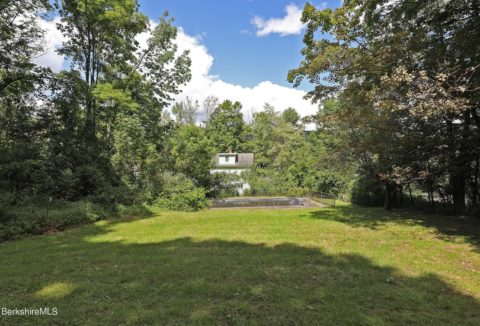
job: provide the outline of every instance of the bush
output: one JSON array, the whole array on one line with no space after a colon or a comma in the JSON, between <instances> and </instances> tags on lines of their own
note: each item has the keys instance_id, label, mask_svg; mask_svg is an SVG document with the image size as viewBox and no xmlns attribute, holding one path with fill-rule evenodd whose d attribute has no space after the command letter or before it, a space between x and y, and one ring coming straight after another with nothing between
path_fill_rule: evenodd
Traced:
<instances>
[{"instance_id":1,"label":"bush","mask_svg":"<svg viewBox=\"0 0 480 326\"><path fill-rule=\"evenodd\" d=\"M384 198L385 194L383 185L378 179L371 175L367 174L362 174L354 185L352 190L351 199L352 203L362 206L382 206L384 202Z\"/></svg>"},{"instance_id":2,"label":"bush","mask_svg":"<svg viewBox=\"0 0 480 326\"><path fill-rule=\"evenodd\" d=\"M107 186L93 194L88 197L88 199L95 203L105 206L114 207L119 204L126 205L133 205L135 202L135 197L132 191L126 186L122 185L114 187L112 186Z\"/></svg>"},{"instance_id":3,"label":"bush","mask_svg":"<svg viewBox=\"0 0 480 326\"><path fill-rule=\"evenodd\" d=\"M196 187L191 179L180 173L175 175L167 172L163 174L163 184L161 193L154 203L156 206L173 210L188 211L196 211L204 208L208 206L208 202L205 196L205 189Z\"/></svg>"},{"instance_id":4,"label":"bush","mask_svg":"<svg viewBox=\"0 0 480 326\"><path fill-rule=\"evenodd\" d=\"M104 173L94 165L84 165L77 168L77 170L72 178L76 181L77 193L80 197L91 195L100 191L106 188L108 184L107 180Z\"/></svg>"},{"instance_id":5,"label":"bush","mask_svg":"<svg viewBox=\"0 0 480 326\"><path fill-rule=\"evenodd\" d=\"M147 206L143 205L133 205L129 206L121 205L121 204L116 206L116 214L120 217L147 217L151 215L152 213L148 208Z\"/></svg>"},{"instance_id":6,"label":"bush","mask_svg":"<svg viewBox=\"0 0 480 326\"><path fill-rule=\"evenodd\" d=\"M480 219L480 204L476 204L476 205L472 207L471 214L473 216Z\"/></svg>"},{"instance_id":7,"label":"bush","mask_svg":"<svg viewBox=\"0 0 480 326\"><path fill-rule=\"evenodd\" d=\"M238 195L237 188L239 188L239 182L241 184L242 176L236 174L224 173L217 173L212 176L212 187L209 196L217 198L221 198L230 197Z\"/></svg>"},{"instance_id":8,"label":"bush","mask_svg":"<svg viewBox=\"0 0 480 326\"><path fill-rule=\"evenodd\" d=\"M0 220L0 241L17 238L30 234L41 234L50 231L62 230L70 226L90 223L110 216L112 213L103 207L92 203L81 201L83 202L62 203L58 202L50 205L41 207L37 206L26 206L22 207L4 206Z\"/></svg>"},{"instance_id":9,"label":"bush","mask_svg":"<svg viewBox=\"0 0 480 326\"><path fill-rule=\"evenodd\" d=\"M321 171L316 174L315 178L312 182L312 187L315 192L319 192L333 194L338 195L347 192L349 187L347 178L342 174L338 172L325 170L326 171Z\"/></svg>"}]
</instances>

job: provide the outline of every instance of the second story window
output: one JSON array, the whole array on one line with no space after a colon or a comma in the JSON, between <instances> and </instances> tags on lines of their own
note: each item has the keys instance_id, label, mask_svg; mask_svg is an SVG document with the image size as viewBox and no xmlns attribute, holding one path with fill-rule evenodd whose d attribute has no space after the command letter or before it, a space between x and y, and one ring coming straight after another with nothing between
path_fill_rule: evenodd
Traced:
<instances>
[{"instance_id":1,"label":"second story window","mask_svg":"<svg viewBox=\"0 0 480 326\"><path fill-rule=\"evenodd\" d=\"M219 163L222 164L226 164L231 165L236 163L236 160L237 162L236 156L232 155L222 155L219 160Z\"/></svg>"}]
</instances>

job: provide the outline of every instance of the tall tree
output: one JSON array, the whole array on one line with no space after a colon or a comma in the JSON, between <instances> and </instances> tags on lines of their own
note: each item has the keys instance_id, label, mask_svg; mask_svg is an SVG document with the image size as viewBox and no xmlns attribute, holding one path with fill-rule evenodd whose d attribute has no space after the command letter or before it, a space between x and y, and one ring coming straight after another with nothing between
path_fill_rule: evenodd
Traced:
<instances>
[{"instance_id":1,"label":"tall tree","mask_svg":"<svg viewBox=\"0 0 480 326\"><path fill-rule=\"evenodd\" d=\"M165 138L169 128L162 120L164 116L163 111L180 89L190 78L190 61L187 50L178 54L176 42L177 30L166 12L161 18L159 22L152 30L148 30L148 18L140 12L137 0L65 0L60 3L61 22L57 26L67 37L60 52L71 58L72 67L78 70L83 80L85 95L80 107L83 111L84 123L83 134L86 141L86 150L84 156L91 157L92 164L96 164L98 156L111 159L115 172L126 185L140 191L158 175L151 171L159 169L166 149ZM143 49L136 40L136 35L148 31L150 35ZM102 173L113 174L102 168Z\"/></svg>"},{"instance_id":2,"label":"tall tree","mask_svg":"<svg viewBox=\"0 0 480 326\"><path fill-rule=\"evenodd\" d=\"M208 126L209 121L211 115L218 106L219 104L219 100L217 97L213 96L208 96L203 102L203 111L205 115L205 119L204 122L208 128Z\"/></svg>"},{"instance_id":3,"label":"tall tree","mask_svg":"<svg viewBox=\"0 0 480 326\"><path fill-rule=\"evenodd\" d=\"M321 101L335 93L339 97L343 111L337 116L346 122L350 120L359 132L351 133L357 137L355 148L360 155L373 155L378 177L385 182L385 207L389 209L390 189L402 178L398 178L399 170L411 175L412 170L419 179L429 176L442 174L449 179L448 185L431 184L439 195L451 199L459 214L465 210L466 186L477 156L478 126L472 123L472 118L478 115L478 97L474 96L479 81L479 48L472 49L471 44L478 44L480 19L478 2L457 0L448 1L432 0L415 2L405 1L368 0L364 1L349 0L337 9L318 10L310 4L305 5L302 20L308 25L304 38L305 47L302 52L305 57L299 68L290 71L288 79L297 86L306 77L317 86L307 95L314 101ZM432 157L436 162L446 162L439 165L443 170L431 171ZM318 32L331 34L333 38L316 39ZM422 151L430 155L419 155Z\"/></svg>"},{"instance_id":4,"label":"tall tree","mask_svg":"<svg viewBox=\"0 0 480 326\"><path fill-rule=\"evenodd\" d=\"M264 190L274 190L284 192L288 190L296 191L297 190L305 191L313 189L315 181L319 158L316 154L319 154L318 148L313 148L313 143L308 141L303 129L296 126L291 121L286 121L283 114L281 116L270 104L265 104L264 109L254 114L253 122L251 127L252 131L252 143L255 154L255 163L254 172L252 176L252 183L254 187L266 188Z\"/></svg>"},{"instance_id":5,"label":"tall tree","mask_svg":"<svg viewBox=\"0 0 480 326\"><path fill-rule=\"evenodd\" d=\"M28 0L24 1L2 0L0 4L0 153L0 187L15 193L18 200L22 192L27 192L31 195L42 192L41 185L38 180L43 168L41 158L43 141L41 131L38 127L37 113L39 105L46 100L46 88L51 75L49 69L41 68L32 63L32 59L45 51L42 40L44 32L38 24L38 18L45 15L50 8L49 2L41 0Z\"/></svg>"},{"instance_id":6,"label":"tall tree","mask_svg":"<svg viewBox=\"0 0 480 326\"><path fill-rule=\"evenodd\" d=\"M210 117L207 130L209 136L212 140L217 151L221 152L234 151L238 152L243 150L246 132L246 128L242 112L241 113L242 106L240 102L232 102L228 100L225 100L214 110Z\"/></svg>"},{"instance_id":7,"label":"tall tree","mask_svg":"<svg viewBox=\"0 0 480 326\"><path fill-rule=\"evenodd\" d=\"M300 119L300 116L297 111L293 108L289 107L282 113L282 117L284 120L285 121L290 123L293 125L297 125Z\"/></svg>"},{"instance_id":8,"label":"tall tree","mask_svg":"<svg viewBox=\"0 0 480 326\"><path fill-rule=\"evenodd\" d=\"M45 0L27 0L23 1L7 0L2 0L0 3L0 96L4 92L7 87L15 83L19 84L24 81L40 80L42 76L35 73L36 72L42 71L30 61L35 57L43 53L46 49L42 41L44 32L38 24L38 18L46 15L50 7L49 1Z\"/></svg>"},{"instance_id":9,"label":"tall tree","mask_svg":"<svg viewBox=\"0 0 480 326\"><path fill-rule=\"evenodd\" d=\"M93 95L94 88L110 66L120 67L121 72L129 71L125 66L136 62L135 52L138 46L135 36L147 29L148 18L138 11L138 4L136 0L61 0L59 13L62 21L56 26L67 37L58 53L65 55L71 59L72 66L80 71L86 85L85 104L85 137L90 142L95 142L97 111L99 107Z\"/></svg>"},{"instance_id":10,"label":"tall tree","mask_svg":"<svg viewBox=\"0 0 480 326\"><path fill-rule=\"evenodd\" d=\"M195 124L197 115L199 111L199 106L198 101L194 101L188 96L184 101L175 103L175 104L172 108L172 112L175 117L176 123L180 125L184 125Z\"/></svg>"},{"instance_id":11,"label":"tall tree","mask_svg":"<svg viewBox=\"0 0 480 326\"><path fill-rule=\"evenodd\" d=\"M212 159L214 152L211 140L206 136L205 129L191 124L178 127L176 131L175 135L171 138L169 156L171 163L170 167L172 171L186 175L194 181L197 186L201 186L208 189L210 185L210 171L212 164Z\"/></svg>"}]
</instances>

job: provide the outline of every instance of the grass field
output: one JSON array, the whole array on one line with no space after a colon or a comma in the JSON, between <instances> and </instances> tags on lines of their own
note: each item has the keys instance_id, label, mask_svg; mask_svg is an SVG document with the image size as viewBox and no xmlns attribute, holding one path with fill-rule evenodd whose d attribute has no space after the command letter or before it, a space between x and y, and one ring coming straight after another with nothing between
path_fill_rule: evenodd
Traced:
<instances>
[{"instance_id":1,"label":"grass field","mask_svg":"<svg viewBox=\"0 0 480 326\"><path fill-rule=\"evenodd\" d=\"M131 325L184 324L210 324L375 325L391 324L446 325L480 325L480 225L476 220L418 215L402 212L388 213L379 209L365 209L342 206L336 208L270 210L266 209L210 210L194 213L155 211L149 217L106 221L53 234L0 244L1 267L0 272L0 307L15 308L57 307L58 316L28 317L0 317L0 324L11 325L28 324Z\"/></svg>"}]
</instances>

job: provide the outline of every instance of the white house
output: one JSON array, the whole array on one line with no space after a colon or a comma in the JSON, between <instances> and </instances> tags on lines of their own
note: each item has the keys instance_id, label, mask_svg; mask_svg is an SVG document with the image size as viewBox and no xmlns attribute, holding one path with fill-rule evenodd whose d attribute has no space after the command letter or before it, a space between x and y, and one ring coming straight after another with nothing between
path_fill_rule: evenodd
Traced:
<instances>
[{"instance_id":1,"label":"white house","mask_svg":"<svg viewBox=\"0 0 480 326\"><path fill-rule=\"evenodd\" d=\"M234 174L240 175L243 172L253 167L254 157L254 153L220 153L215 156L214 161L214 168L210 171L212 175L213 174L221 173ZM241 196L246 190L250 189L250 185L246 182L240 178L238 186L236 189Z\"/></svg>"}]
</instances>

